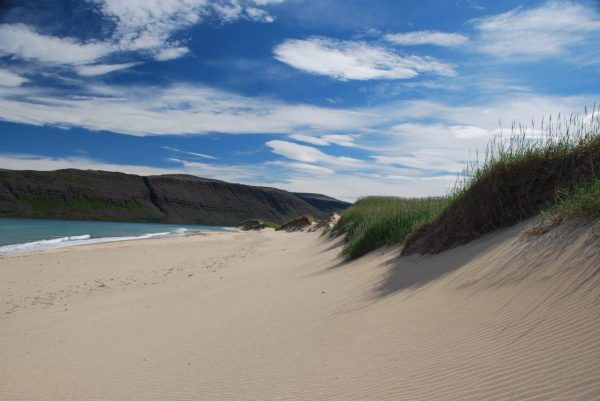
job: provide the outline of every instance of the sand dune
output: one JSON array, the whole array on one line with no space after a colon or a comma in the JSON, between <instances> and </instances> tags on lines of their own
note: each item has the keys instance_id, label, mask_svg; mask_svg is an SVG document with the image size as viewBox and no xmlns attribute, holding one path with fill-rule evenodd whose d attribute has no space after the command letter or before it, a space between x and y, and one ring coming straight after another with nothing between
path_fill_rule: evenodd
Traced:
<instances>
[{"instance_id":1,"label":"sand dune","mask_svg":"<svg viewBox=\"0 0 600 401\"><path fill-rule=\"evenodd\" d=\"M0 258L0 400L550 400L554 399L591 400L600 398L600 223L564 225L538 238L521 238L522 224L436 256L398 258L398 248L377 252L350 263L339 262L340 240L325 240L316 233L255 232L215 234L84 247Z\"/></svg>"}]
</instances>

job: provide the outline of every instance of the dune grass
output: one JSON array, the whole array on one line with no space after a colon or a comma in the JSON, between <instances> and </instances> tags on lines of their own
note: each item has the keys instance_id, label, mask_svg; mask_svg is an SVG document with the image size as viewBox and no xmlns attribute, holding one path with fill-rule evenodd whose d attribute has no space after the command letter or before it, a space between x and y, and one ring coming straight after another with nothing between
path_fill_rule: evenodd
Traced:
<instances>
[{"instance_id":1,"label":"dune grass","mask_svg":"<svg viewBox=\"0 0 600 401\"><path fill-rule=\"evenodd\" d=\"M473 163L466 168L450 195L448 206L439 218L425 224L410 234L401 253L405 255L416 253L437 253L469 242L499 228L511 226L527 218L531 217L556 204L561 202L561 194L570 193L580 184L598 178L600 173L600 125L599 110L594 107L590 114L586 113L582 116L559 117L537 127L533 123L529 126L513 126L509 136L498 135L490 141L482 159Z\"/></svg>"},{"instance_id":2,"label":"dune grass","mask_svg":"<svg viewBox=\"0 0 600 401\"><path fill-rule=\"evenodd\" d=\"M342 256L348 260L354 259L383 246L401 243L415 227L439 215L444 209L447 203L447 198L434 197L417 199L389 197L368 197L360 200L342 213L342 217L332 233L346 233L346 243L342 251Z\"/></svg>"},{"instance_id":3,"label":"dune grass","mask_svg":"<svg viewBox=\"0 0 600 401\"><path fill-rule=\"evenodd\" d=\"M557 205L552 210L553 213L564 217L577 216L583 216L600 217L600 178L595 178L595 179L585 182L579 185L571 192L563 195Z\"/></svg>"},{"instance_id":4,"label":"dune grass","mask_svg":"<svg viewBox=\"0 0 600 401\"><path fill-rule=\"evenodd\" d=\"M596 218L600 217L600 179L596 178L591 180L583 182L577 186L571 191L560 195L557 203L541 213L541 222L535 226L524 231L524 235L528 236L535 235L541 235L549 231L567 218L572 217L583 217Z\"/></svg>"},{"instance_id":5,"label":"dune grass","mask_svg":"<svg viewBox=\"0 0 600 401\"><path fill-rule=\"evenodd\" d=\"M464 244L498 228L512 225L554 206L560 215L583 214L598 216L598 196L600 173L600 111L595 106L589 114L586 109L584 116L559 117L538 125L513 125L508 135L499 134L492 138L481 158L468 165L458 177L456 184L446 197L410 199L386 197L371 197L363 199L342 213L342 218L331 234L345 233L347 242L341 253L348 261L383 246L404 243L403 254L418 253L437 253L458 245Z\"/></svg>"},{"instance_id":6,"label":"dune grass","mask_svg":"<svg viewBox=\"0 0 600 401\"><path fill-rule=\"evenodd\" d=\"M507 137L501 132L493 137L489 142L481 160L478 153L475 161L467 165L460 175L450 194L452 203L460 202L463 196L488 177L513 166L528 164L534 165L540 161L560 158L564 160L574 159L584 152L591 154L600 146L600 109L594 105L590 115L586 108L584 116L572 115L567 118L550 118L546 124L543 120L538 128L533 120L529 126L513 124ZM572 173L566 170L569 166L563 165L564 170L556 173ZM594 176L600 175L600 171L592 171Z\"/></svg>"}]
</instances>

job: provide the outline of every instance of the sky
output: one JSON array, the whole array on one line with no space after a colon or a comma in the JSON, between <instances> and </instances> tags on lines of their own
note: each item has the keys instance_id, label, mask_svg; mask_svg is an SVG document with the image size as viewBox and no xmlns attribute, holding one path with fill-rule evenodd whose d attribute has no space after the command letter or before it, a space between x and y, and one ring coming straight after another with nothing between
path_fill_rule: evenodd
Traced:
<instances>
[{"instance_id":1,"label":"sky","mask_svg":"<svg viewBox=\"0 0 600 401\"><path fill-rule=\"evenodd\" d=\"M321 192L350 202L367 195L421 196L446 194L466 164L476 160L492 136L509 131L513 123L538 123L549 116L580 114L600 102L600 1L540 1L424 0L417 2L385 0L0 0L0 168L46 170L77 168L127 172L145 175L183 173L254 185L272 186L299 192Z\"/></svg>"}]
</instances>

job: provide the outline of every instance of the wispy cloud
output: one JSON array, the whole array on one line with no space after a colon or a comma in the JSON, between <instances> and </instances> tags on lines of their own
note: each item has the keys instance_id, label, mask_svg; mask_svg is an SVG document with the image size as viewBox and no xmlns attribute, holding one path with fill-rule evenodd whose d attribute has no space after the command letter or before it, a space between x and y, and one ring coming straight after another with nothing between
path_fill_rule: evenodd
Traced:
<instances>
[{"instance_id":1,"label":"wispy cloud","mask_svg":"<svg viewBox=\"0 0 600 401\"><path fill-rule=\"evenodd\" d=\"M105 64L87 65L79 66L75 67L75 71L82 76L95 76L107 74L113 72L130 68L138 64L139 63L124 63L122 64Z\"/></svg>"},{"instance_id":2,"label":"wispy cloud","mask_svg":"<svg viewBox=\"0 0 600 401\"><path fill-rule=\"evenodd\" d=\"M163 149L178 153L185 154L211 160L216 160L217 158L211 155L206 154L202 153L186 151L176 148L167 146L163 146Z\"/></svg>"},{"instance_id":3,"label":"wispy cloud","mask_svg":"<svg viewBox=\"0 0 600 401\"><path fill-rule=\"evenodd\" d=\"M0 56L9 56L17 59L33 61L43 64L67 66L75 66L78 73L85 76L104 74L135 65L132 63L111 64L106 62L110 56L127 54L138 60L151 57L159 61L170 60L184 56L190 51L181 40L172 38L177 32L210 18L226 22L243 19L259 22L272 22L273 18L263 7L276 2L249 0L127 0L85 0L97 8L107 25L108 35L91 40L82 40L76 37L60 36L39 33L34 27L22 23L8 24L0 24Z\"/></svg>"},{"instance_id":4,"label":"wispy cloud","mask_svg":"<svg viewBox=\"0 0 600 401\"><path fill-rule=\"evenodd\" d=\"M564 113L579 112L584 105L590 105L597 101L596 97L541 96L530 93L508 93L488 101L473 105L465 105L423 100L403 100L364 108L331 108L300 104L291 104L272 98L245 96L200 85L178 85L165 88L152 88L133 86L111 86L103 85L85 86L75 92L27 86L0 87L0 119L20 123L68 127L75 126L97 131L101 130L133 135L162 135L220 133L229 134L281 134L294 135L291 139L320 146L334 144L350 147L363 145L357 142L359 136L369 142L374 135L388 132L391 126L422 120L439 121L458 130L464 136L477 136L476 126L488 130L497 128L499 119L508 127L512 121L537 121L550 113ZM356 132L352 136L343 132Z\"/></svg>"},{"instance_id":5,"label":"wispy cloud","mask_svg":"<svg viewBox=\"0 0 600 401\"><path fill-rule=\"evenodd\" d=\"M66 157L62 158L33 155L15 154L0 154L0 167L5 168L19 170L28 170L51 171L61 169L74 168L88 170L117 171L131 174L146 175L152 175L169 174L175 171L171 169L160 168L138 165L108 163L82 157Z\"/></svg>"},{"instance_id":6,"label":"wispy cloud","mask_svg":"<svg viewBox=\"0 0 600 401\"><path fill-rule=\"evenodd\" d=\"M110 43L90 41L85 43L73 38L42 35L38 33L32 28L23 24L0 24L0 55L14 57L25 60L36 60L44 63L55 64L72 64L76 65L94 62L117 49Z\"/></svg>"},{"instance_id":7,"label":"wispy cloud","mask_svg":"<svg viewBox=\"0 0 600 401\"><path fill-rule=\"evenodd\" d=\"M94 130L102 130L135 135L157 135L203 133L291 133L298 130L327 132L352 129L357 126L365 126L365 121L373 118L366 111L328 108L300 104L290 105L274 99L244 96L204 86L179 85L162 89L131 86L112 86L98 85L81 88L75 96L70 92L53 91L37 88L12 88L0 90L0 118L7 121L39 125L76 126Z\"/></svg>"},{"instance_id":8,"label":"wispy cloud","mask_svg":"<svg viewBox=\"0 0 600 401\"><path fill-rule=\"evenodd\" d=\"M181 57L189 53L189 49L183 45L178 47L173 47L160 50L155 54L154 59L158 61L164 61L173 60Z\"/></svg>"},{"instance_id":9,"label":"wispy cloud","mask_svg":"<svg viewBox=\"0 0 600 401\"><path fill-rule=\"evenodd\" d=\"M27 79L6 69L0 69L0 86L9 87L17 87L28 81Z\"/></svg>"},{"instance_id":10,"label":"wispy cloud","mask_svg":"<svg viewBox=\"0 0 600 401\"><path fill-rule=\"evenodd\" d=\"M103 15L117 25L113 37L122 49L152 51L157 60L167 60L179 57L187 53L188 49L177 40L171 39L174 33L198 23L207 18L214 17L225 22L230 22L240 19L245 19L258 22L272 22L274 19L263 7L275 2L247 0L147 0L87 0L98 5Z\"/></svg>"},{"instance_id":11,"label":"wispy cloud","mask_svg":"<svg viewBox=\"0 0 600 401\"><path fill-rule=\"evenodd\" d=\"M267 164L273 166L277 166L305 173L312 175L317 174L335 174L335 171L329 168L306 163L291 162L279 161L267 162Z\"/></svg>"},{"instance_id":12,"label":"wispy cloud","mask_svg":"<svg viewBox=\"0 0 600 401\"><path fill-rule=\"evenodd\" d=\"M538 7L532 8L524 8L520 7L505 13L471 20L471 23L479 34L478 43L478 50L499 57L513 57L538 58L558 55L566 53L572 47L582 47L595 42L600 31L600 14L593 7L568 1L550 1ZM594 40L590 35L596 35Z\"/></svg>"},{"instance_id":13,"label":"wispy cloud","mask_svg":"<svg viewBox=\"0 0 600 401\"><path fill-rule=\"evenodd\" d=\"M385 40L395 44L407 46L424 45L448 46L450 47L463 45L469 42L468 37L462 34L454 33L449 33L427 30L416 31L401 33L387 34L384 36Z\"/></svg>"},{"instance_id":14,"label":"wispy cloud","mask_svg":"<svg viewBox=\"0 0 600 401\"><path fill-rule=\"evenodd\" d=\"M301 134L292 134L290 138L300 142L308 143L319 146L328 146L334 144L339 146L350 147L355 147L355 135L335 134L316 136Z\"/></svg>"},{"instance_id":15,"label":"wispy cloud","mask_svg":"<svg viewBox=\"0 0 600 401\"><path fill-rule=\"evenodd\" d=\"M271 148L273 153L286 157L286 158L306 163L317 163L344 168L357 168L364 167L365 163L363 160L348 157L338 156L333 156L325 153L313 147L298 144L286 141L278 140L273 140L266 142L266 145Z\"/></svg>"},{"instance_id":16,"label":"wispy cloud","mask_svg":"<svg viewBox=\"0 0 600 401\"><path fill-rule=\"evenodd\" d=\"M431 73L446 76L451 76L455 74L453 66L441 62L431 57L423 57L412 55L401 55L385 47L358 41L343 41L330 38L315 37L301 40L295 39L286 41L273 48L276 59L295 68L308 73L327 76L341 80L405 79L415 77L422 73Z\"/></svg>"}]
</instances>

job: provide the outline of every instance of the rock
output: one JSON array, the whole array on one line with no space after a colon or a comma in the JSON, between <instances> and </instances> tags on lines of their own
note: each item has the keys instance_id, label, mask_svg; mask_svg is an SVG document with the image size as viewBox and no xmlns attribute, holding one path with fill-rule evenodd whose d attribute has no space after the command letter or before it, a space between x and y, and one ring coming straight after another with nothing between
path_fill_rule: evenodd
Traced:
<instances>
[{"instance_id":1,"label":"rock","mask_svg":"<svg viewBox=\"0 0 600 401\"><path fill-rule=\"evenodd\" d=\"M263 221L259 220L252 219L243 222L237 226L237 228L246 231L250 231L254 230L256 231L261 230L267 228L267 227Z\"/></svg>"}]
</instances>

